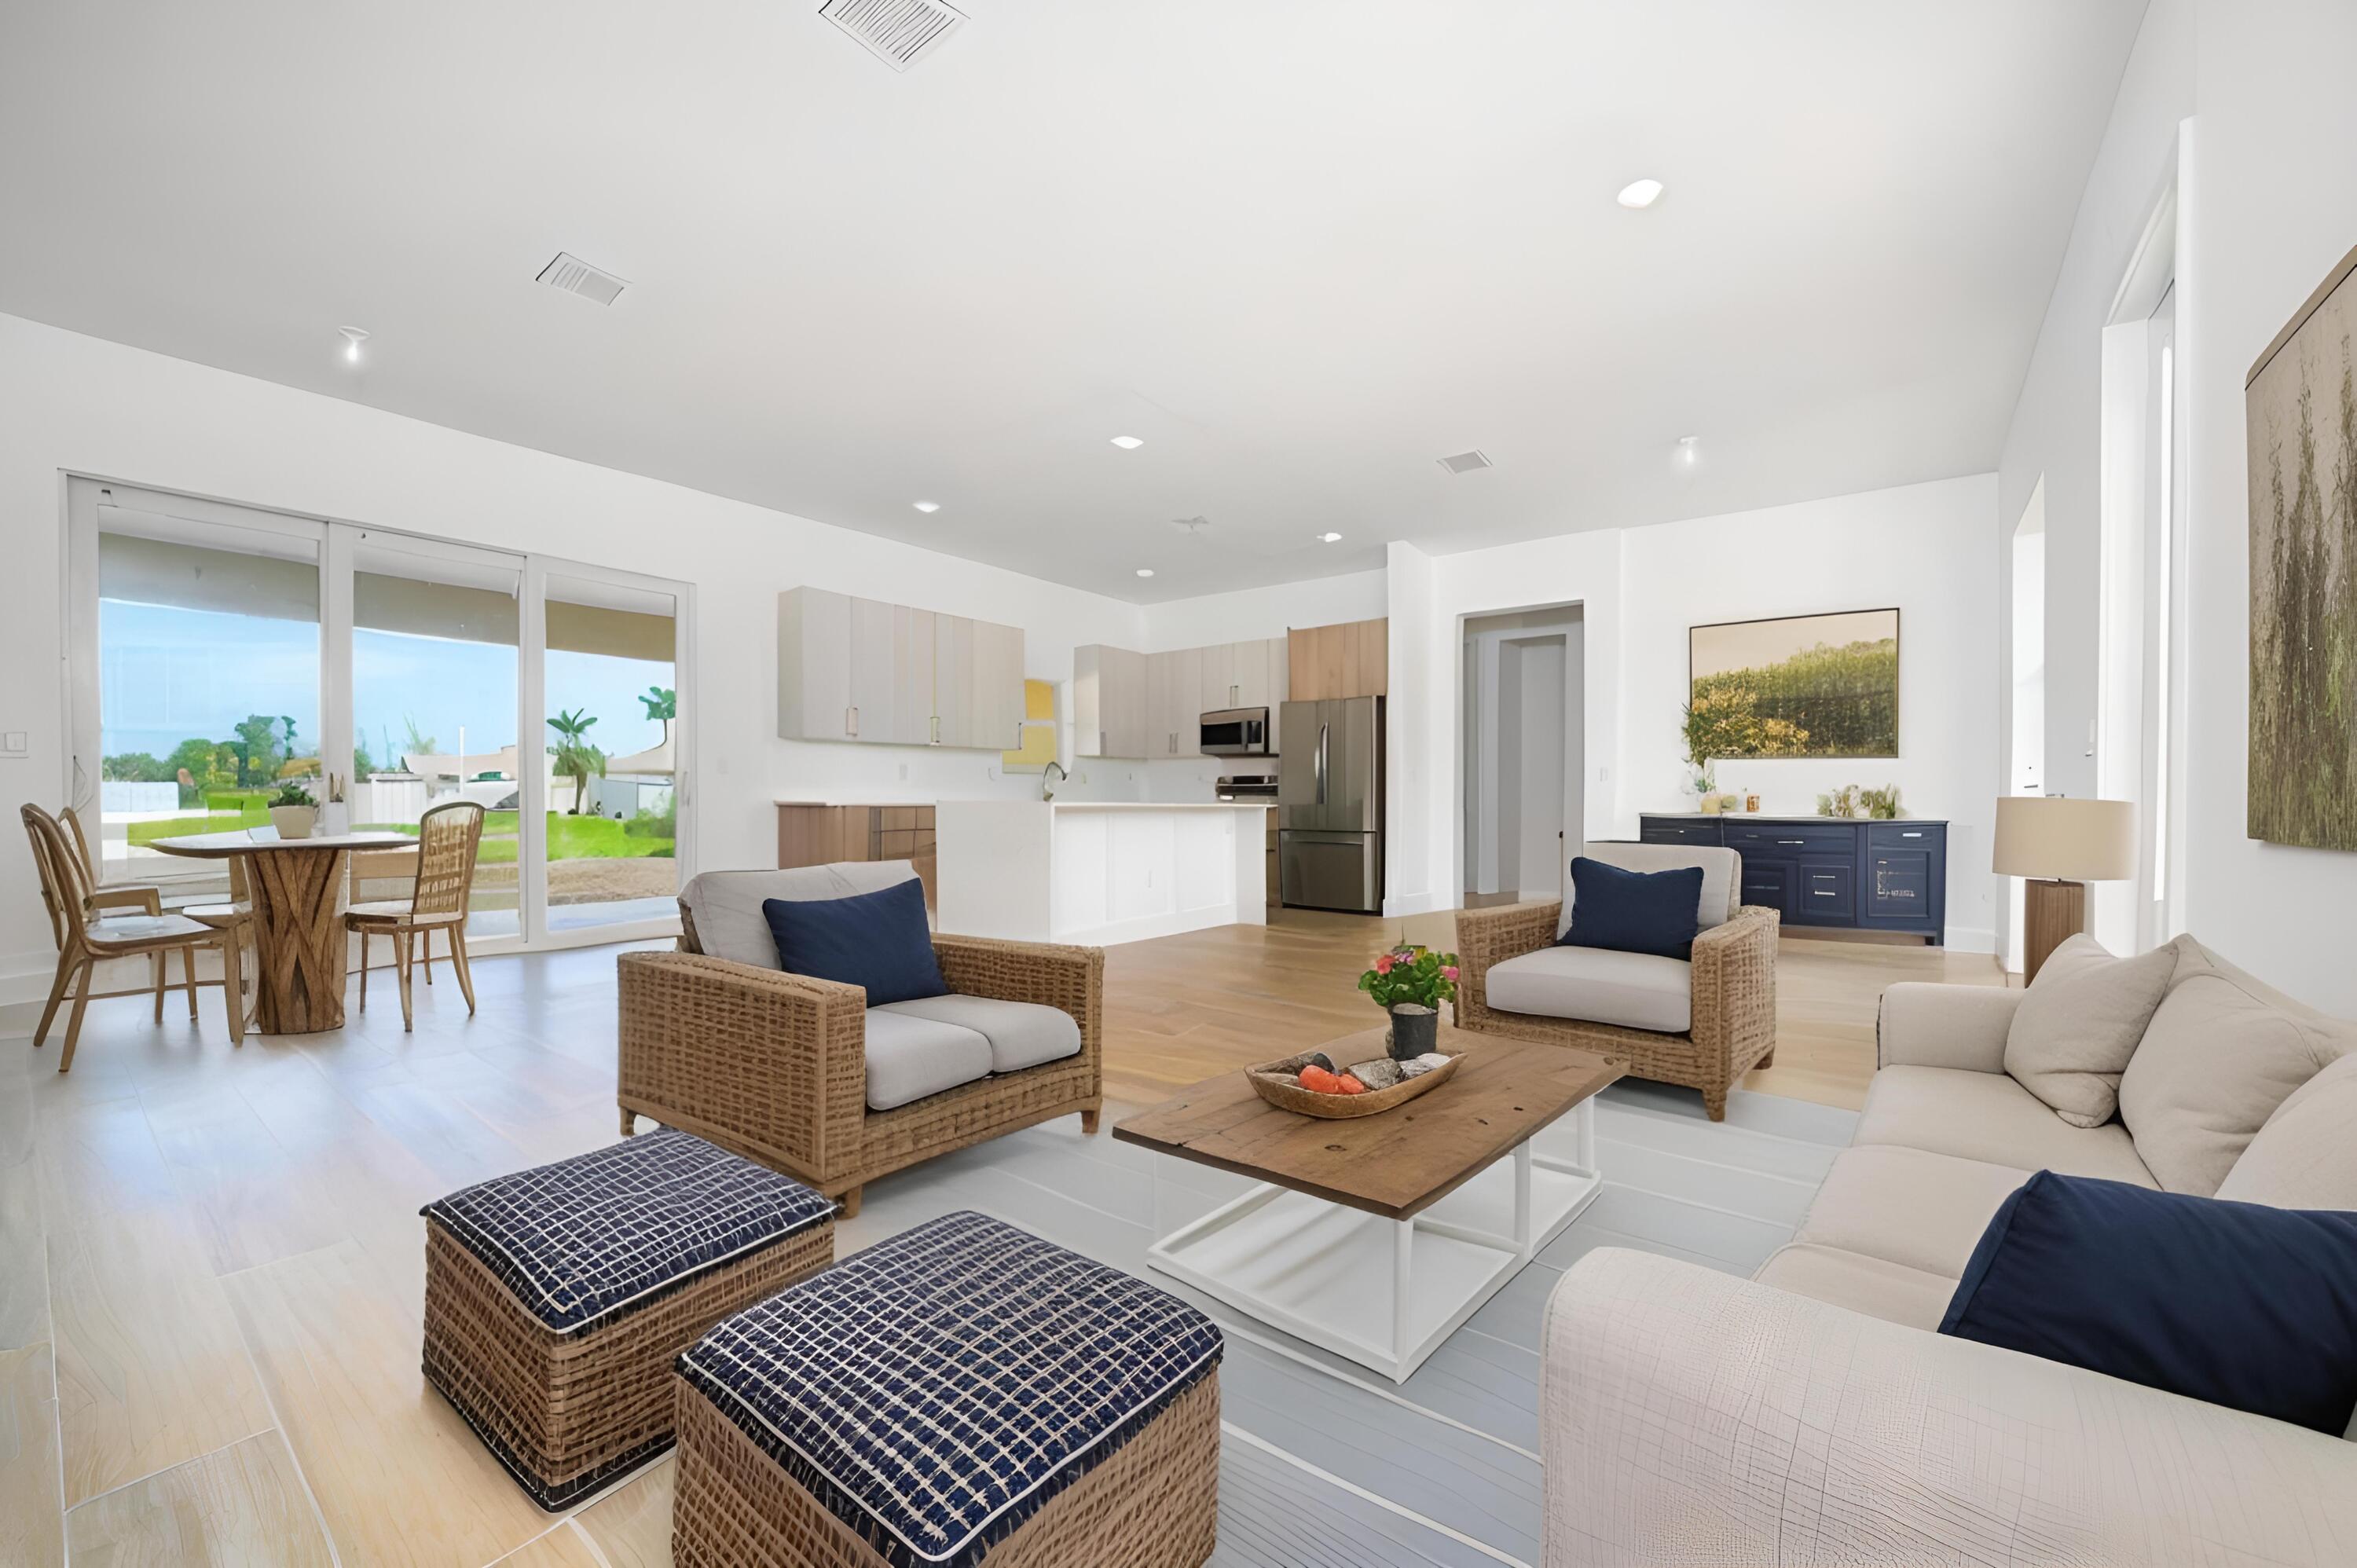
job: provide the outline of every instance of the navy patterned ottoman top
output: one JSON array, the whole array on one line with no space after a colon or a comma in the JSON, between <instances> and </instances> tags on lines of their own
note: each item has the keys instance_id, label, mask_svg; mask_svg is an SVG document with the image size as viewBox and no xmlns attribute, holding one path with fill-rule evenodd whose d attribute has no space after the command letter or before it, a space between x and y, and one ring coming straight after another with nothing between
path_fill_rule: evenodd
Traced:
<instances>
[{"instance_id":1,"label":"navy patterned ottoman top","mask_svg":"<svg viewBox=\"0 0 2357 1568\"><path fill-rule=\"evenodd\" d=\"M974 1564L1060 1491L1109 1455L1217 1366L1223 1344L1217 1326L1177 1298L1126 1274L975 1212L949 1214L868 1249L780 1294L723 1320L679 1359L680 1372L813 1497L897 1567Z\"/></svg>"},{"instance_id":2,"label":"navy patterned ottoman top","mask_svg":"<svg viewBox=\"0 0 2357 1568\"><path fill-rule=\"evenodd\" d=\"M420 1211L484 1263L544 1326L560 1334L576 1331L717 1265L830 1219L837 1205L818 1192L683 1132L665 1129L559 1162L486 1181L431 1203Z\"/></svg>"}]
</instances>

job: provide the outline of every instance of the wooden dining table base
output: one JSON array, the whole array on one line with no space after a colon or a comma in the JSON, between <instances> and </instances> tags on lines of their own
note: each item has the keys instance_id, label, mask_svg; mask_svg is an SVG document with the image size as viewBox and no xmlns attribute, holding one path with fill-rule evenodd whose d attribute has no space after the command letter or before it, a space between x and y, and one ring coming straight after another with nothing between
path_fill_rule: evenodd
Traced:
<instances>
[{"instance_id":1,"label":"wooden dining table base","mask_svg":"<svg viewBox=\"0 0 2357 1568\"><path fill-rule=\"evenodd\" d=\"M257 951L255 1026L264 1034L296 1034L335 1029L343 1025L347 942L341 917L341 895L348 873L350 851L324 848L317 851L257 854L245 857L253 907L253 930Z\"/></svg>"}]
</instances>

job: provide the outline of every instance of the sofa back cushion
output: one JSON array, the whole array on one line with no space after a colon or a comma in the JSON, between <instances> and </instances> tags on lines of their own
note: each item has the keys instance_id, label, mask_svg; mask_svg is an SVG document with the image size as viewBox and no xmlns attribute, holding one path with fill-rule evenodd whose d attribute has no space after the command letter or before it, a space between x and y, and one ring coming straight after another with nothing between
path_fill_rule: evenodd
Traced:
<instances>
[{"instance_id":1,"label":"sofa back cushion","mask_svg":"<svg viewBox=\"0 0 2357 1568\"><path fill-rule=\"evenodd\" d=\"M2357 1210L2357 1052L2333 1062L2286 1099L2249 1144L2217 1191L2219 1198L2298 1208Z\"/></svg>"},{"instance_id":2,"label":"sofa back cushion","mask_svg":"<svg viewBox=\"0 0 2357 1568\"><path fill-rule=\"evenodd\" d=\"M2187 935L2169 945L2178 954L2175 973L2119 1083L2120 1115L2135 1139L2138 1154L2167 1191L2214 1195L2255 1134L2289 1096L2330 1064L2357 1048L2357 1026L2316 1013L2233 967Z\"/></svg>"},{"instance_id":3,"label":"sofa back cushion","mask_svg":"<svg viewBox=\"0 0 2357 1568\"><path fill-rule=\"evenodd\" d=\"M1737 851L1718 846L1691 846L1611 843L1589 843L1581 847L1580 856L1627 871L1645 873L1699 866L1704 873L1695 911L1698 930L1708 930L1733 918L1739 907L1740 858ZM1577 880L1567 876L1564 906L1559 921L1558 937L1570 929L1577 898Z\"/></svg>"},{"instance_id":4,"label":"sofa back cushion","mask_svg":"<svg viewBox=\"0 0 2357 1568\"><path fill-rule=\"evenodd\" d=\"M948 994L948 990L932 947L920 884L912 878L873 892L824 900L772 898L762 907L775 943L779 967L785 972L863 987L869 1008Z\"/></svg>"},{"instance_id":5,"label":"sofa back cushion","mask_svg":"<svg viewBox=\"0 0 2357 1568\"><path fill-rule=\"evenodd\" d=\"M2021 997L2009 1026L2004 1057L2005 1070L2070 1124L2091 1129L2110 1121L2117 1107L2118 1084L2177 967L2177 953L2166 947L2129 959L2115 959L2089 934L2074 935L2052 952Z\"/></svg>"},{"instance_id":6,"label":"sofa back cushion","mask_svg":"<svg viewBox=\"0 0 2357 1568\"><path fill-rule=\"evenodd\" d=\"M693 924L697 950L708 956L774 970L779 967L777 948L762 906L770 899L800 900L829 899L880 890L917 876L913 865L908 861L884 861L783 869L706 872L693 877L679 897Z\"/></svg>"},{"instance_id":7,"label":"sofa back cushion","mask_svg":"<svg viewBox=\"0 0 2357 1568\"><path fill-rule=\"evenodd\" d=\"M1939 1330L2341 1437L2357 1408L2357 1214L2284 1210L2040 1171L2004 1201L1974 1251Z\"/></svg>"}]
</instances>

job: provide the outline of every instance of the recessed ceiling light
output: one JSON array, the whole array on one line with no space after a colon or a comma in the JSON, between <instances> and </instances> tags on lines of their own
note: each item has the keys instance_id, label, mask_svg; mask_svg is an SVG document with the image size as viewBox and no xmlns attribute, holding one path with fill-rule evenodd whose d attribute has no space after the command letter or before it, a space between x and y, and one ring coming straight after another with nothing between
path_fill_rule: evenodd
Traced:
<instances>
[{"instance_id":1,"label":"recessed ceiling light","mask_svg":"<svg viewBox=\"0 0 2357 1568\"><path fill-rule=\"evenodd\" d=\"M1663 193L1664 186L1659 179L1641 178L1628 185L1619 191L1616 199L1624 209L1640 209L1648 208L1656 202Z\"/></svg>"},{"instance_id":2,"label":"recessed ceiling light","mask_svg":"<svg viewBox=\"0 0 2357 1568\"><path fill-rule=\"evenodd\" d=\"M344 358L348 362L355 364L360 362L361 356L361 343L371 336L366 329L348 326L338 328L346 340Z\"/></svg>"},{"instance_id":3,"label":"recessed ceiling light","mask_svg":"<svg viewBox=\"0 0 2357 1568\"><path fill-rule=\"evenodd\" d=\"M1318 542L1330 544L1340 541L1343 536L1338 532L1328 531L1316 535Z\"/></svg>"},{"instance_id":4,"label":"recessed ceiling light","mask_svg":"<svg viewBox=\"0 0 2357 1568\"><path fill-rule=\"evenodd\" d=\"M1698 463L1699 435L1687 435L1679 438L1676 446L1676 459L1682 467L1692 467Z\"/></svg>"},{"instance_id":5,"label":"recessed ceiling light","mask_svg":"<svg viewBox=\"0 0 2357 1568\"><path fill-rule=\"evenodd\" d=\"M1140 578L1151 578L1156 575L1155 570L1147 567L1140 567L1135 570L1135 575Z\"/></svg>"},{"instance_id":6,"label":"recessed ceiling light","mask_svg":"<svg viewBox=\"0 0 2357 1568\"><path fill-rule=\"evenodd\" d=\"M912 503L915 509L923 513L931 513L940 510L940 503L929 500L920 500Z\"/></svg>"},{"instance_id":7,"label":"recessed ceiling light","mask_svg":"<svg viewBox=\"0 0 2357 1568\"><path fill-rule=\"evenodd\" d=\"M1118 435L1111 438L1111 444L1124 449L1136 449L1144 445L1143 439L1131 435Z\"/></svg>"}]
</instances>

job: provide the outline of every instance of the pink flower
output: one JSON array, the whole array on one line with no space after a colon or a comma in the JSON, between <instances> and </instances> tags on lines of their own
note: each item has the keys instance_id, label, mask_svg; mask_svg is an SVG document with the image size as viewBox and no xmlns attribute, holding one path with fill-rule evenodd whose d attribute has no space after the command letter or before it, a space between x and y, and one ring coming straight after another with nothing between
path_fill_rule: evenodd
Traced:
<instances>
[{"instance_id":1,"label":"pink flower","mask_svg":"<svg viewBox=\"0 0 2357 1568\"><path fill-rule=\"evenodd\" d=\"M1377 974L1388 975L1394 966L1394 961L1391 954L1387 953L1376 957L1373 966Z\"/></svg>"},{"instance_id":2,"label":"pink flower","mask_svg":"<svg viewBox=\"0 0 2357 1568\"><path fill-rule=\"evenodd\" d=\"M1458 977L1458 971L1456 965L1447 965L1442 968L1441 973L1444 979L1452 983L1456 982Z\"/></svg>"}]
</instances>

